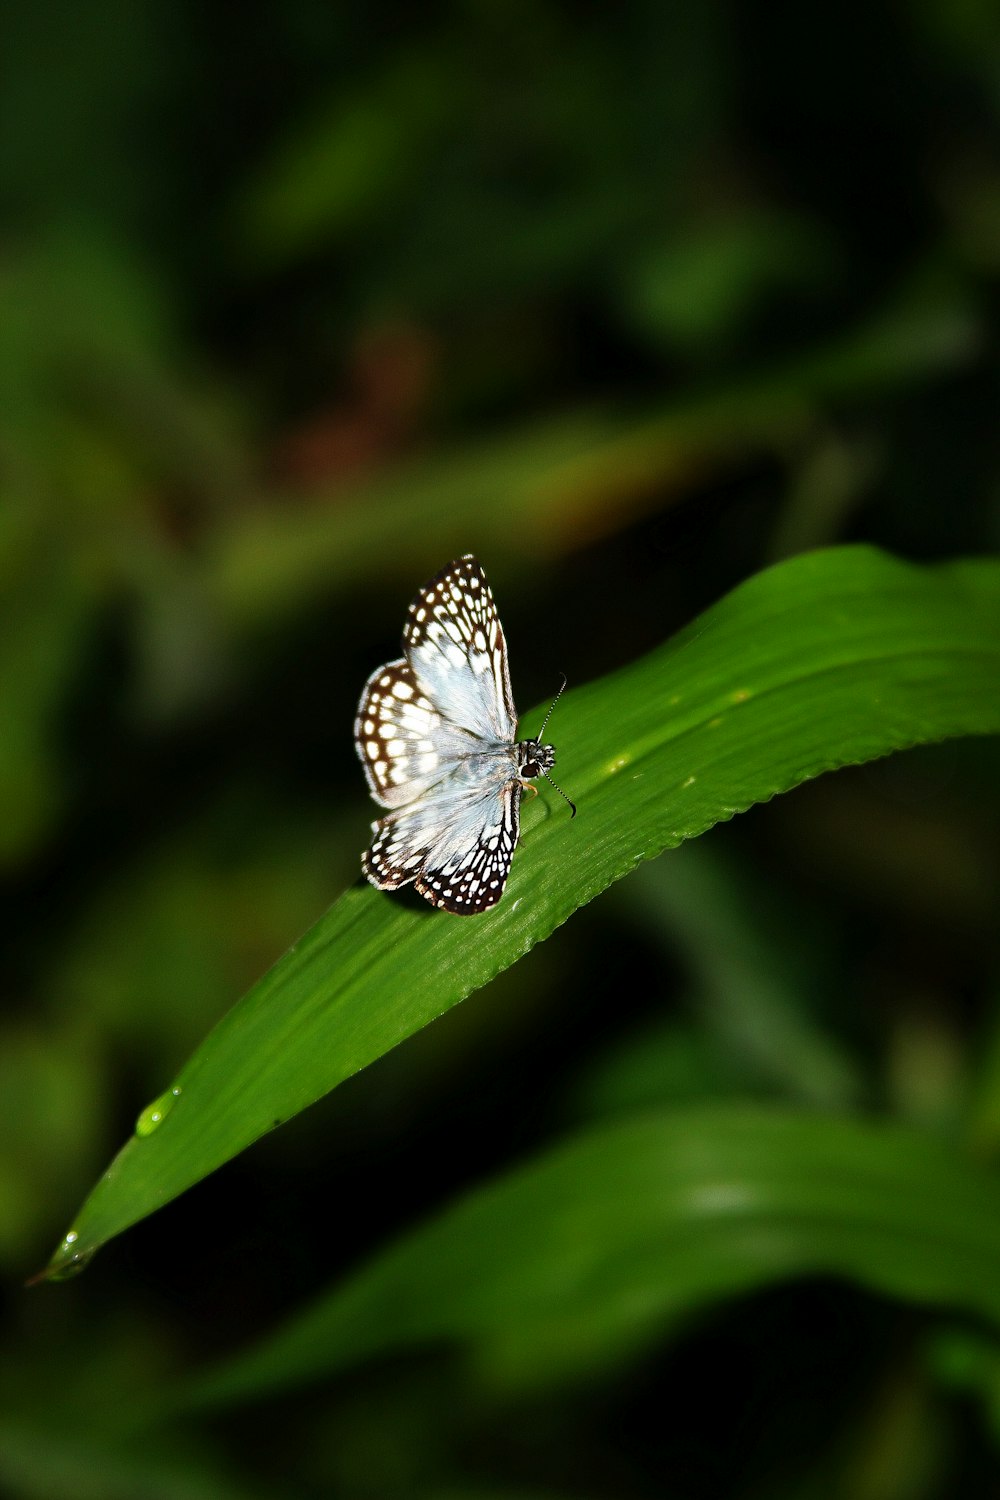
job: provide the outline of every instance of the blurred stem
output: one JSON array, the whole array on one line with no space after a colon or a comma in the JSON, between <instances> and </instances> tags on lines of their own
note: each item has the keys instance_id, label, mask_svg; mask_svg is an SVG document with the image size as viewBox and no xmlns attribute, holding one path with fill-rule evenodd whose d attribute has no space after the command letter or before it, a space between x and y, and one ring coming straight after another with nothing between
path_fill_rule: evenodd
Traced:
<instances>
[{"instance_id":1,"label":"blurred stem","mask_svg":"<svg viewBox=\"0 0 1000 1500\"><path fill-rule=\"evenodd\" d=\"M710 843L686 844L636 871L623 895L630 915L641 923L658 943L680 951L698 983L694 987L701 1020L751 1067L791 1096L822 1107L841 1108L857 1103L865 1087L858 1066L842 1046L814 1021L803 998L803 988L816 980L819 964L804 965L789 936L795 925L787 920L781 937L771 935L758 915L738 865L723 856L718 839Z\"/></svg>"}]
</instances>

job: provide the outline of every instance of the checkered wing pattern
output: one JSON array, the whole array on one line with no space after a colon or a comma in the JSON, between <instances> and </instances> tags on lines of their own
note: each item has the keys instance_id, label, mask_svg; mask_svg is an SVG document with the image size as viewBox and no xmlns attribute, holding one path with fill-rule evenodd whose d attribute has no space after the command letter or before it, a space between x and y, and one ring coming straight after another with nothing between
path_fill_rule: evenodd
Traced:
<instances>
[{"instance_id":1,"label":"checkered wing pattern","mask_svg":"<svg viewBox=\"0 0 1000 1500\"><path fill-rule=\"evenodd\" d=\"M497 777L488 794L471 787L463 789L451 781L432 798L425 798L375 823L373 843L363 857L363 870L371 882L382 889L394 889L413 880L420 894L437 906L460 915L479 914L496 904L503 894L518 836L521 783Z\"/></svg>"},{"instance_id":2,"label":"checkered wing pattern","mask_svg":"<svg viewBox=\"0 0 1000 1500\"><path fill-rule=\"evenodd\" d=\"M375 671L363 691L355 728L356 745L374 798L392 812L373 825L373 843L362 859L367 879L383 890L410 883L433 904L459 914L477 914L496 904L503 893L518 835L521 784L515 744L517 720L511 690L504 635L483 569L474 557L468 555L450 564L421 590L411 605L404 633L404 657Z\"/></svg>"},{"instance_id":3,"label":"checkered wing pattern","mask_svg":"<svg viewBox=\"0 0 1000 1500\"><path fill-rule=\"evenodd\" d=\"M490 588L480 562L470 555L453 562L426 585L411 604L403 638L404 653L426 693L448 721L485 741L512 743L516 735L517 717L512 698L505 639Z\"/></svg>"},{"instance_id":4,"label":"checkered wing pattern","mask_svg":"<svg viewBox=\"0 0 1000 1500\"><path fill-rule=\"evenodd\" d=\"M408 661L401 659L386 664L373 673L363 691L355 725L355 741L372 795L385 808L399 807L415 801L445 777L455 764L477 747L475 737L446 718L425 691Z\"/></svg>"}]
</instances>

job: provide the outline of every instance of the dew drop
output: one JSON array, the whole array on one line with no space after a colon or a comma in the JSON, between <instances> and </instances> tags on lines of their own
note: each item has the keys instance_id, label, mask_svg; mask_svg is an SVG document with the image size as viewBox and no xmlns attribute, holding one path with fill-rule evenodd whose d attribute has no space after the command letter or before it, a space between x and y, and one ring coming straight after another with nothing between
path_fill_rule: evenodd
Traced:
<instances>
[{"instance_id":1,"label":"dew drop","mask_svg":"<svg viewBox=\"0 0 1000 1500\"><path fill-rule=\"evenodd\" d=\"M142 1138L148 1137L158 1128L169 1113L181 1091L180 1086L175 1086L157 1098L142 1111L136 1120L135 1129L136 1135Z\"/></svg>"},{"instance_id":2,"label":"dew drop","mask_svg":"<svg viewBox=\"0 0 1000 1500\"><path fill-rule=\"evenodd\" d=\"M96 1246L90 1249L73 1252L68 1242L70 1237L68 1235L57 1252L53 1265L46 1273L46 1280L58 1282L68 1280L82 1272L90 1262L96 1253Z\"/></svg>"},{"instance_id":3,"label":"dew drop","mask_svg":"<svg viewBox=\"0 0 1000 1500\"><path fill-rule=\"evenodd\" d=\"M47 1267L25 1283L30 1287L45 1282L60 1282L71 1278L80 1273L91 1260L96 1252L97 1247L93 1246L85 1250L74 1248L79 1240L79 1233L72 1229L67 1232Z\"/></svg>"}]
</instances>

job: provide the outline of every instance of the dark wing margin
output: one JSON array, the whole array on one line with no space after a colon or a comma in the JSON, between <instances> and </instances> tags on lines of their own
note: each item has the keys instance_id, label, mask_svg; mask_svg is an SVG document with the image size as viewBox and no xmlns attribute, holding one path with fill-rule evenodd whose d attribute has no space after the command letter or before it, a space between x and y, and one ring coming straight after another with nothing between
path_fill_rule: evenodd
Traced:
<instances>
[{"instance_id":1,"label":"dark wing margin","mask_svg":"<svg viewBox=\"0 0 1000 1500\"><path fill-rule=\"evenodd\" d=\"M355 746L373 797L386 807L393 807L414 799L440 772L439 735L440 715L425 694L407 661L399 658L374 671L363 689L354 728Z\"/></svg>"},{"instance_id":2,"label":"dark wing margin","mask_svg":"<svg viewBox=\"0 0 1000 1500\"><path fill-rule=\"evenodd\" d=\"M362 871L371 884L381 890L395 890L413 881L421 870L429 852L429 847L415 846L408 838L404 822L398 814L391 814L373 824L373 844L362 854Z\"/></svg>"},{"instance_id":3,"label":"dark wing margin","mask_svg":"<svg viewBox=\"0 0 1000 1500\"><path fill-rule=\"evenodd\" d=\"M457 915L475 915L487 911L500 900L504 892L518 839L521 784L514 779L503 786L498 803L490 804L497 809L497 823L485 822L476 838L458 855L436 862L433 849L416 879L416 889L433 905Z\"/></svg>"}]
</instances>

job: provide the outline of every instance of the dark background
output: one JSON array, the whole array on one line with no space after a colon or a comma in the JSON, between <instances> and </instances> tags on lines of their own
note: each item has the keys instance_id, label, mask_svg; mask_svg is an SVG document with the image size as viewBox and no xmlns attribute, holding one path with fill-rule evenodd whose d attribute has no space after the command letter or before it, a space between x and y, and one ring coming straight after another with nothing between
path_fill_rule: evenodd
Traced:
<instances>
[{"instance_id":1,"label":"dark background","mask_svg":"<svg viewBox=\"0 0 1000 1500\"><path fill-rule=\"evenodd\" d=\"M5 13L0 85L0 865L3 877L0 1050L0 1257L9 1276L0 1393L13 1425L41 1436L5 1474L18 1495L131 1493L74 1455L114 1391L170 1382L267 1325L463 1189L579 1123L638 1104L790 1094L744 1052L729 1006L712 1006L711 946L737 920L755 934L746 974L786 983L847 1068L842 1102L996 1148L998 1112L980 1080L998 1003L999 807L995 743L941 746L821 780L669 856L669 901L644 871L606 894L496 983L111 1248L74 1285L23 1292L106 1161L209 1026L356 875L372 812L349 738L358 691L373 666L395 653L407 603L420 582L466 549L483 557L507 628L517 700L523 708L635 658L760 567L810 547L864 539L920 561L996 550L1000 537L996 308L1000 281L1000 11L983 0L848 4L824 11L786 4L321 6L298 0L225 9L155 0L82 7L42 0ZM842 1283L807 1282L720 1306L637 1363L565 1390L497 1401L466 1381L448 1352L428 1352L164 1441L207 1495L571 1497L984 1496L998 1480L996 1415L962 1359L931 1357L926 1320ZM685 927L685 859L726 893L713 926ZM67 1487L54 1490L43 1452L63 1455Z\"/></svg>"}]
</instances>

